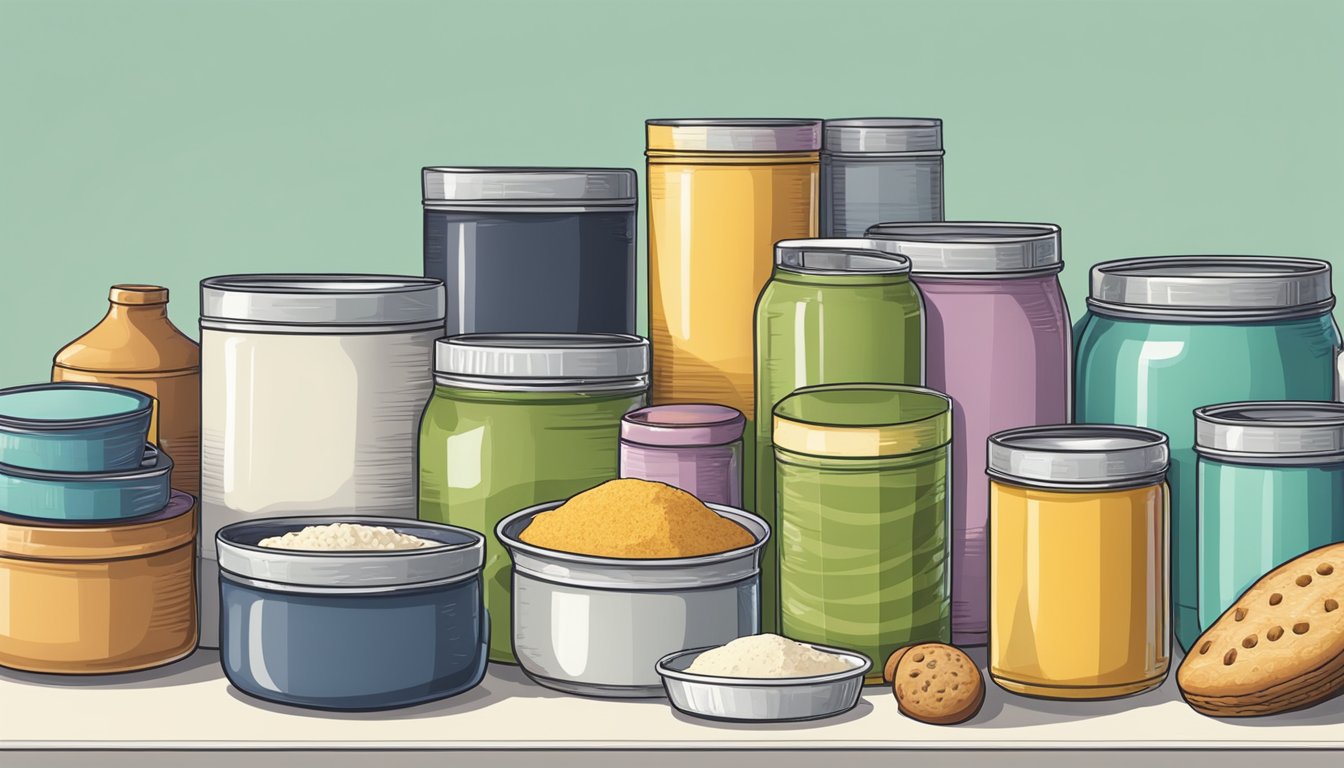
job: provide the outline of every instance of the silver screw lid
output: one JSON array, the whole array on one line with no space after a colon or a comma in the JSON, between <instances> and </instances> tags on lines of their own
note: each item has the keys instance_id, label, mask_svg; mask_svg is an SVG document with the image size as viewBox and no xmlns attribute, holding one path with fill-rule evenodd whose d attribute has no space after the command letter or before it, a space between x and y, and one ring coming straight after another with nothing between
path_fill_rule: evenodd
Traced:
<instances>
[{"instance_id":1,"label":"silver screw lid","mask_svg":"<svg viewBox=\"0 0 1344 768\"><path fill-rule=\"evenodd\" d=\"M1125 316L1152 316L1179 319L1226 321L1242 319L1286 318L1324 313L1334 306L1330 263L1314 259L1253 256L1179 256L1145 258L1105 262L1092 267L1088 307L1102 314Z\"/></svg>"},{"instance_id":2,"label":"silver screw lid","mask_svg":"<svg viewBox=\"0 0 1344 768\"><path fill-rule=\"evenodd\" d=\"M815 152L821 149L821 121L813 119L735 118L687 118L683 119L659 119L646 121L646 147L652 151L685 151L738 153L765 152L785 153L792 152Z\"/></svg>"},{"instance_id":3,"label":"silver screw lid","mask_svg":"<svg viewBox=\"0 0 1344 768\"><path fill-rule=\"evenodd\" d=\"M1013 429L997 433L989 438L987 475L1010 483L1052 489L1115 489L1150 485L1163 480L1169 465L1168 437L1163 433L1145 428L1114 425L1070 424Z\"/></svg>"},{"instance_id":4,"label":"silver screw lid","mask_svg":"<svg viewBox=\"0 0 1344 768\"><path fill-rule=\"evenodd\" d=\"M1196 409L1196 451L1203 455L1246 463L1318 463L1344 461L1344 403L1301 401L1228 402Z\"/></svg>"},{"instance_id":5,"label":"silver screw lid","mask_svg":"<svg viewBox=\"0 0 1344 768\"><path fill-rule=\"evenodd\" d=\"M201 283L200 315L202 328L245 326L250 324L307 327L333 326L378 328L390 326L434 325L443 323L445 308L445 288L438 279L393 275L347 274L239 274L206 278Z\"/></svg>"},{"instance_id":6,"label":"silver screw lid","mask_svg":"<svg viewBox=\"0 0 1344 768\"><path fill-rule=\"evenodd\" d=\"M438 339L435 350L435 374L468 385L488 383L551 386L569 383L619 382L646 383L651 361L648 341L642 337L622 334L485 333L460 335Z\"/></svg>"},{"instance_id":7,"label":"silver screw lid","mask_svg":"<svg viewBox=\"0 0 1344 768\"><path fill-rule=\"evenodd\" d=\"M1040 223L963 222L923 222L919 223L885 223L874 225L867 230L865 237L897 243L898 252L909 257L915 277L1002 278L1060 271L1063 265L1061 254L1061 230L1057 225Z\"/></svg>"},{"instance_id":8,"label":"silver screw lid","mask_svg":"<svg viewBox=\"0 0 1344 768\"><path fill-rule=\"evenodd\" d=\"M779 269L800 274L831 275L884 275L907 274L912 270L910 260L898 252L895 244L891 242L858 238L814 238L778 241L775 246L775 264Z\"/></svg>"},{"instance_id":9,"label":"silver screw lid","mask_svg":"<svg viewBox=\"0 0 1344 768\"><path fill-rule=\"evenodd\" d=\"M482 207L635 206L637 202L637 176L633 169L599 168L492 167L427 167L422 169L422 186L423 202L426 207Z\"/></svg>"},{"instance_id":10,"label":"silver screw lid","mask_svg":"<svg viewBox=\"0 0 1344 768\"><path fill-rule=\"evenodd\" d=\"M355 516L320 516L260 518L238 522L221 528L214 538L220 569L227 574L260 583L267 589L288 592L307 592L333 590L350 595L363 591L394 591L399 588L414 588L453 582L478 575L484 563L484 536L471 530L432 522L385 517ZM260 540L308 527L345 523L385 527L430 541L432 545L416 549L351 551L329 550L300 550L260 547Z\"/></svg>"},{"instance_id":11,"label":"silver screw lid","mask_svg":"<svg viewBox=\"0 0 1344 768\"><path fill-rule=\"evenodd\" d=\"M827 120L823 122L823 151L829 154L869 154L874 155L918 153L923 154L942 154L942 120L935 118L908 118L881 117Z\"/></svg>"}]
</instances>

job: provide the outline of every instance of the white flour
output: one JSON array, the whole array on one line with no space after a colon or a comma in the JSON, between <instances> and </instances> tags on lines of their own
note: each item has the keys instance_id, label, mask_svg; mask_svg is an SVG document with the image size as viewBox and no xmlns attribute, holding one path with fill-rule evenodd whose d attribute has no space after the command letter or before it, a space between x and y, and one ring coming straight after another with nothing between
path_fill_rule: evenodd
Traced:
<instances>
[{"instance_id":1,"label":"white flour","mask_svg":"<svg viewBox=\"0 0 1344 768\"><path fill-rule=\"evenodd\" d=\"M760 634L736 639L725 645L702 653L686 671L690 673L714 676L748 678L782 678L815 676L847 671L853 667L842 658L773 634Z\"/></svg>"},{"instance_id":2,"label":"white flour","mask_svg":"<svg viewBox=\"0 0 1344 768\"><path fill-rule=\"evenodd\" d=\"M259 542L259 546L266 548L321 551L357 551L418 549L427 546L435 546L434 542L398 532L388 527L346 523L307 526L298 531L291 531L279 536L265 538Z\"/></svg>"}]
</instances>

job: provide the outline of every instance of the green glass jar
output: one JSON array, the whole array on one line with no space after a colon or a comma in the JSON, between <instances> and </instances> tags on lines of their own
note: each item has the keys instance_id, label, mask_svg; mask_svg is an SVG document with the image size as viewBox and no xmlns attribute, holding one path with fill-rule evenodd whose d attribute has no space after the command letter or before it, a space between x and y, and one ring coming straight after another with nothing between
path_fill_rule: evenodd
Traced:
<instances>
[{"instance_id":1,"label":"green glass jar","mask_svg":"<svg viewBox=\"0 0 1344 768\"><path fill-rule=\"evenodd\" d=\"M952 428L951 401L940 393L919 387L888 385L829 385L802 389L781 400L774 412L774 452L776 457L781 624L783 634L800 641L852 649L867 655L874 662L867 684L881 683L882 668L889 653L911 642L950 641L950 510L949 469Z\"/></svg>"},{"instance_id":2,"label":"green glass jar","mask_svg":"<svg viewBox=\"0 0 1344 768\"><path fill-rule=\"evenodd\" d=\"M607 334L508 334L463 334L436 342L434 392L422 417L419 441L419 518L472 529L485 535L485 601L491 622L489 660L513 664L510 591L511 565L507 552L493 535L499 520L521 509L548 501L564 499L617 476L621 416L645 405L648 386L649 356L647 340L634 336Z\"/></svg>"},{"instance_id":3,"label":"green glass jar","mask_svg":"<svg viewBox=\"0 0 1344 768\"><path fill-rule=\"evenodd\" d=\"M910 260L896 253L898 243L854 238L785 240L775 246L775 268L759 299L756 310L755 487L753 510L775 530L778 523L775 507L775 459L771 441L771 415L776 403L795 390L810 386L845 383L924 384L923 307L920 294L909 278ZM769 542L762 559L762 631L774 632L779 624L777 542Z\"/></svg>"}]
</instances>

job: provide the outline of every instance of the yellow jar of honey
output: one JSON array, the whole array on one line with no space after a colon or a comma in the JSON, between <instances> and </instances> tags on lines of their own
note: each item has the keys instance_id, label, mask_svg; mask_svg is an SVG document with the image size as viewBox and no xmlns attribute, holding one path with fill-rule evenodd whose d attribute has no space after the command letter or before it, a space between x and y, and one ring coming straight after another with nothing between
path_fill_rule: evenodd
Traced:
<instances>
[{"instance_id":1,"label":"yellow jar of honey","mask_svg":"<svg viewBox=\"0 0 1344 768\"><path fill-rule=\"evenodd\" d=\"M989 437L988 473L990 477L990 599L989 673L998 685L1011 692L1055 699L1098 699L1134 694L1157 687L1167 676L1170 658L1169 623L1169 500L1165 476L1169 465L1168 437L1157 431L1134 427L1080 424L1013 429Z\"/></svg>"}]
</instances>

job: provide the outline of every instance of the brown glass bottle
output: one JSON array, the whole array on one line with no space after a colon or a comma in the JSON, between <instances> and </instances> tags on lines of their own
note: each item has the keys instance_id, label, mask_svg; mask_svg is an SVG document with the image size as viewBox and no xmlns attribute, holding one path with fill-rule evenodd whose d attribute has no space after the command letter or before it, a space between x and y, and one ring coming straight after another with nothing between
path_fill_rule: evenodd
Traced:
<instances>
[{"instance_id":1,"label":"brown glass bottle","mask_svg":"<svg viewBox=\"0 0 1344 768\"><path fill-rule=\"evenodd\" d=\"M167 315L168 289L151 285L114 285L109 294L110 308L101 322L55 354L52 380L103 383L137 390L156 398L149 438L173 458L172 487L199 496L200 392L200 347L171 323Z\"/></svg>"}]
</instances>

